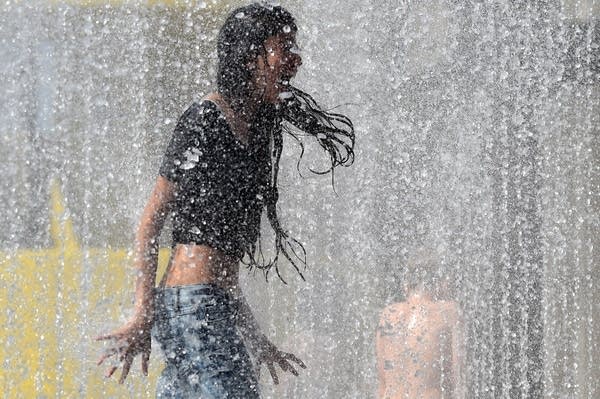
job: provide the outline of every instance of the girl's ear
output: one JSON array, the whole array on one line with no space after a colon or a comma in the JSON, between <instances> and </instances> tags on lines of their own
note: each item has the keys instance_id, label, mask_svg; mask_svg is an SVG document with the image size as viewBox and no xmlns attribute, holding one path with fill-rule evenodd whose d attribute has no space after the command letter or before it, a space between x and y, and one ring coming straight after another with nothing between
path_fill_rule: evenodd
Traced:
<instances>
[{"instance_id":1,"label":"girl's ear","mask_svg":"<svg viewBox=\"0 0 600 399\"><path fill-rule=\"evenodd\" d=\"M251 71L255 71L253 70L259 69L264 65L264 61L263 56L259 54L255 59L247 63L247 68Z\"/></svg>"},{"instance_id":2,"label":"girl's ear","mask_svg":"<svg viewBox=\"0 0 600 399\"><path fill-rule=\"evenodd\" d=\"M260 69L264 69L265 63L266 62L265 55L263 54L259 54L257 57L256 61L255 59L256 65L256 67Z\"/></svg>"},{"instance_id":3,"label":"girl's ear","mask_svg":"<svg viewBox=\"0 0 600 399\"><path fill-rule=\"evenodd\" d=\"M257 72L264 71L266 68L266 61L264 56L262 55L258 55L256 59L248 63L247 68L252 72Z\"/></svg>"}]
</instances>

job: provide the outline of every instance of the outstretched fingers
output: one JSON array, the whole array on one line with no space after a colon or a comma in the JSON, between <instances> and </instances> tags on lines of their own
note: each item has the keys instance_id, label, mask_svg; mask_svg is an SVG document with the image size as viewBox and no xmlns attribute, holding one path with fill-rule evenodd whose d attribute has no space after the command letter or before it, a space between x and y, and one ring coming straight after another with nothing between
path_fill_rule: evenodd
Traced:
<instances>
[{"instance_id":1,"label":"outstretched fingers","mask_svg":"<svg viewBox=\"0 0 600 399\"><path fill-rule=\"evenodd\" d=\"M124 334L123 332L117 331L118 332L113 332L97 336L95 339L96 341L109 340L113 339L116 340L123 338Z\"/></svg>"},{"instance_id":2,"label":"outstretched fingers","mask_svg":"<svg viewBox=\"0 0 600 399\"><path fill-rule=\"evenodd\" d=\"M297 357L294 354L290 353L284 353L282 357L288 360L290 360L294 362L300 366L301 368L306 369L306 365Z\"/></svg>"},{"instance_id":3,"label":"outstretched fingers","mask_svg":"<svg viewBox=\"0 0 600 399\"><path fill-rule=\"evenodd\" d=\"M114 373L117 370L118 366L111 366L107 371L105 375L106 378L110 378Z\"/></svg>"},{"instance_id":4,"label":"outstretched fingers","mask_svg":"<svg viewBox=\"0 0 600 399\"><path fill-rule=\"evenodd\" d=\"M102 364L106 359L115 355L119 352L119 348L115 347L111 348L110 348L107 350L105 352L100 358L97 363L98 366Z\"/></svg>"},{"instance_id":5,"label":"outstretched fingers","mask_svg":"<svg viewBox=\"0 0 600 399\"><path fill-rule=\"evenodd\" d=\"M97 363L97 365L101 365L105 360L113 356L119 355L120 354L121 354L118 359L122 361L123 357L122 353L124 348L126 347L122 347L116 346L106 350L106 351L101 357ZM106 378L110 378L118 368L118 366L112 366L106 370L105 376Z\"/></svg>"},{"instance_id":6,"label":"outstretched fingers","mask_svg":"<svg viewBox=\"0 0 600 399\"><path fill-rule=\"evenodd\" d=\"M269 355L258 360L261 363L265 363L268 369L275 385L279 384L279 378L278 378L274 364L277 363L283 372L289 372L295 376L298 376L299 374L295 367L294 363L295 363L302 368L306 368L306 366L299 358L292 354L279 351L276 350Z\"/></svg>"},{"instance_id":7,"label":"outstretched fingers","mask_svg":"<svg viewBox=\"0 0 600 399\"><path fill-rule=\"evenodd\" d=\"M110 333L95 337L96 341L107 340L112 341L110 345L100 357L97 363L99 366L108 359L114 356L118 359L119 364L109 368L106 373L107 378L111 377L119 367L122 367L122 372L118 382L122 385L129 373L134 359L138 354L142 354L142 371L144 375L148 375L148 367L151 348L150 341L149 328L144 327L140 327L136 324L130 324Z\"/></svg>"},{"instance_id":8,"label":"outstretched fingers","mask_svg":"<svg viewBox=\"0 0 600 399\"><path fill-rule=\"evenodd\" d=\"M269 370L271 376L275 385L277 385L279 384L279 380L274 366L272 362L267 362L267 366Z\"/></svg>"},{"instance_id":9,"label":"outstretched fingers","mask_svg":"<svg viewBox=\"0 0 600 399\"><path fill-rule=\"evenodd\" d=\"M293 375L298 376L298 374L297 370L293 367L289 361L282 356L277 362L282 370L285 371L292 373Z\"/></svg>"},{"instance_id":10,"label":"outstretched fingers","mask_svg":"<svg viewBox=\"0 0 600 399\"><path fill-rule=\"evenodd\" d=\"M296 356L290 353L286 353L282 352L279 357L278 361L277 361L279 365L283 371L287 371L291 373L296 376L299 376L298 372L292 363L293 362L300 366L301 368L305 369L306 365Z\"/></svg>"},{"instance_id":11,"label":"outstretched fingers","mask_svg":"<svg viewBox=\"0 0 600 399\"><path fill-rule=\"evenodd\" d=\"M134 357L131 352L131 351L128 350L124 355L122 359L123 363L122 372L118 382L120 383L118 384L123 384L126 378L129 373Z\"/></svg>"},{"instance_id":12,"label":"outstretched fingers","mask_svg":"<svg viewBox=\"0 0 600 399\"><path fill-rule=\"evenodd\" d=\"M144 351L142 355L141 365L143 374L146 376L148 376L148 367L150 355L150 351Z\"/></svg>"}]
</instances>

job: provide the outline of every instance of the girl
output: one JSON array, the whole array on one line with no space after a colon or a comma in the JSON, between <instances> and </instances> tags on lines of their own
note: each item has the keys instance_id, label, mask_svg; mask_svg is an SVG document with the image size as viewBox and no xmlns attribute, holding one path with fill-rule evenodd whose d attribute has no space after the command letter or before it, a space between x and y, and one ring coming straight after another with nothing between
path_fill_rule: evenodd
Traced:
<instances>
[{"instance_id":1,"label":"girl","mask_svg":"<svg viewBox=\"0 0 600 399\"><path fill-rule=\"evenodd\" d=\"M234 10L227 18L218 36L218 91L191 105L179 119L163 160L155 186L144 210L136 236L136 267L138 271L134 317L122 327L111 333L97 338L113 340L114 346L102 356L99 362L116 355L122 363L121 384L126 378L134 358L141 353L143 373L147 373L151 344L151 329L165 355L166 365L159 379L157 393L158 398L259 398L257 379L249 358L249 351L259 363L266 363L275 384L278 380L274 365L297 376L294 364L305 367L297 357L279 350L262 334L238 286L239 264L279 273L278 263L281 254L299 273L306 264L304 247L281 227L277 214L277 176L284 130L300 142L298 134L313 136L328 155L332 165L323 173L332 172L337 165L350 165L353 160L354 135L352 123L344 116L323 111L310 96L289 84L302 62L295 41L297 28L291 14L281 7L254 4ZM159 285L155 288L159 234L168 215L173 219L173 248L168 268ZM261 248L260 221L264 208L274 233L274 257L267 262ZM111 367L106 374L110 377L118 367Z\"/></svg>"}]
</instances>

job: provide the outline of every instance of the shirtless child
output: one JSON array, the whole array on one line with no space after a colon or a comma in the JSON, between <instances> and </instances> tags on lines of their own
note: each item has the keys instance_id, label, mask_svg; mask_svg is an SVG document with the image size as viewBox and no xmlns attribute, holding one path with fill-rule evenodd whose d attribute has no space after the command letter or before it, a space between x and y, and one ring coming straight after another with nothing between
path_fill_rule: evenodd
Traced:
<instances>
[{"instance_id":1,"label":"shirtless child","mask_svg":"<svg viewBox=\"0 0 600 399\"><path fill-rule=\"evenodd\" d=\"M444 287L439 282L438 264L431 255L421 252L408 261L405 279L406 301L389 305L382 311L376 338L377 365L379 381L378 399L420 399L463 398L462 390L461 365L464 351L463 347L458 304L454 301L440 300L438 294Z\"/></svg>"}]
</instances>

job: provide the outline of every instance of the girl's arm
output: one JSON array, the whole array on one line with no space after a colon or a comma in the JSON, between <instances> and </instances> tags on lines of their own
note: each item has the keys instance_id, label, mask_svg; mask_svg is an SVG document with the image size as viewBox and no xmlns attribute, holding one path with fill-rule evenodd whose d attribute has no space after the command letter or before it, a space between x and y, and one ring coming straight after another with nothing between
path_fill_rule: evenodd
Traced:
<instances>
[{"instance_id":1,"label":"girl's arm","mask_svg":"<svg viewBox=\"0 0 600 399\"><path fill-rule=\"evenodd\" d=\"M159 176L149 199L143 211L135 239L135 261L134 265L137 271L136 282L134 319L151 326L153 321L154 305L154 290L158 260L159 243L158 239L171 206L174 196L174 185L164 177Z\"/></svg>"},{"instance_id":2,"label":"girl's arm","mask_svg":"<svg viewBox=\"0 0 600 399\"><path fill-rule=\"evenodd\" d=\"M144 209L135 239L135 258L134 265L137 270L135 294L135 308L133 316L124 326L110 333L96 338L98 340L112 340L113 344L98 361L98 365L108 358L116 355L122 363L122 372L118 383L123 383L128 374L133 360L138 354L142 354L142 372L147 375L151 344L151 331L154 315L154 289L158 259L158 238L174 197L174 185L163 177L158 177L154 188ZM112 366L107 371L106 376L110 377L119 366Z\"/></svg>"}]
</instances>

